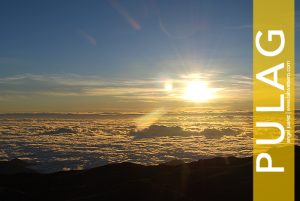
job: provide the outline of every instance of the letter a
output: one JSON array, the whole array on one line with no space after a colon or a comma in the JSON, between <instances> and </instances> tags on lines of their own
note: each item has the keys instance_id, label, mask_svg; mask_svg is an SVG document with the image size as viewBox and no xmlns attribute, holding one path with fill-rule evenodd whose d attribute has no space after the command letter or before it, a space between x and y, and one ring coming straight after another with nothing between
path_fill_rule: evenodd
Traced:
<instances>
[{"instance_id":1,"label":"letter a","mask_svg":"<svg viewBox=\"0 0 300 201\"><path fill-rule=\"evenodd\" d=\"M268 69L257 74L256 75L256 79L260 80L266 83L279 89L284 90L284 85L278 83L278 71L284 68L284 63L282 63L274 67ZM273 80L271 80L265 77L267 75L271 73L273 73Z\"/></svg>"}]
</instances>

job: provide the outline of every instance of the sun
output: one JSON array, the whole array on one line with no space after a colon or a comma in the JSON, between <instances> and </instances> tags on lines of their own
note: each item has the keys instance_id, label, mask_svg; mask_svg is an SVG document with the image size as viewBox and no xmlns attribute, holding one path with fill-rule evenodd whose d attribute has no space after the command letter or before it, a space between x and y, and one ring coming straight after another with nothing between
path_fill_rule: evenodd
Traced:
<instances>
[{"instance_id":1,"label":"sun","mask_svg":"<svg viewBox=\"0 0 300 201\"><path fill-rule=\"evenodd\" d=\"M183 95L183 99L194 102L206 102L214 98L215 98L215 92L216 90L212 88L209 88L205 82L196 80L197 81L192 81L188 82Z\"/></svg>"}]
</instances>

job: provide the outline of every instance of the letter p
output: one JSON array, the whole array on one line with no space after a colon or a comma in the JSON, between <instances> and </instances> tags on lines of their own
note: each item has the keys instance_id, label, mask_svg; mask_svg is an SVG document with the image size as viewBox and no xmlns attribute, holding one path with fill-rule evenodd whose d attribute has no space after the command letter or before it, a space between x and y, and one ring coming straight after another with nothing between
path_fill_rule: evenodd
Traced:
<instances>
[{"instance_id":1,"label":"letter p","mask_svg":"<svg viewBox=\"0 0 300 201\"><path fill-rule=\"evenodd\" d=\"M284 167L272 167L272 159L270 155L266 153L262 153L258 155L256 159L256 172L284 172ZM267 167L261 167L261 161L263 158L267 160Z\"/></svg>"}]
</instances>

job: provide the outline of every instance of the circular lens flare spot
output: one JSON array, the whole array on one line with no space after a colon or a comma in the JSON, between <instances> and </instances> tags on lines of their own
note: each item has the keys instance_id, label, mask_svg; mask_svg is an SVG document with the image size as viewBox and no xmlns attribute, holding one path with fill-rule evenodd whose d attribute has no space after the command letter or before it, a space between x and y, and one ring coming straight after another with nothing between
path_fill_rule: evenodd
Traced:
<instances>
[{"instance_id":1,"label":"circular lens flare spot","mask_svg":"<svg viewBox=\"0 0 300 201\"><path fill-rule=\"evenodd\" d=\"M166 81L164 86L164 90L168 92L171 92L173 89L173 83L170 81Z\"/></svg>"}]
</instances>

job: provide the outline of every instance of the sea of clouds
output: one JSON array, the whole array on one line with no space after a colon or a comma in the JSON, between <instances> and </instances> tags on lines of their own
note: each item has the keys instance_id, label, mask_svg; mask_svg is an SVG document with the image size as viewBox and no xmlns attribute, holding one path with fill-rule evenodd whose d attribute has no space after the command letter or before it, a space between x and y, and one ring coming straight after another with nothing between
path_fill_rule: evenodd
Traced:
<instances>
[{"instance_id":1,"label":"sea of clouds","mask_svg":"<svg viewBox=\"0 0 300 201\"><path fill-rule=\"evenodd\" d=\"M27 160L34 164L34 168L44 172L50 172L62 170L91 168L109 163L128 161L143 164L157 164L176 159L181 159L185 161L190 161L218 156L226 156L247 157L252 155L252 118L251 113L245 112L235 113L180 114L165 114L150 125L141 129L136 126L137 120L144 114L103 114L99 115L83 114L34 114L0 115L1 120L0 127L0 140L1 144L0 155L0 160L10 160L16 158ZM296 123L297 135L299 135L299 123Z\"/></svg>"}]
</instances>

